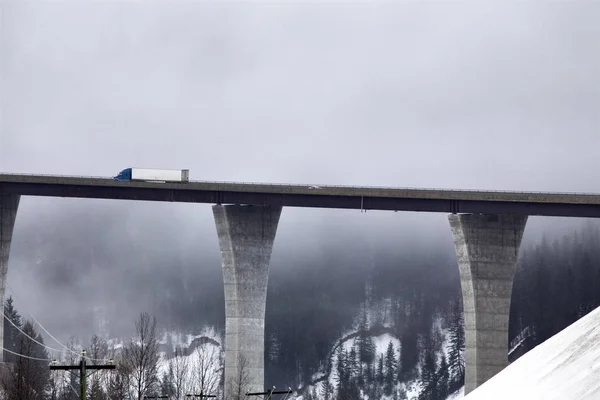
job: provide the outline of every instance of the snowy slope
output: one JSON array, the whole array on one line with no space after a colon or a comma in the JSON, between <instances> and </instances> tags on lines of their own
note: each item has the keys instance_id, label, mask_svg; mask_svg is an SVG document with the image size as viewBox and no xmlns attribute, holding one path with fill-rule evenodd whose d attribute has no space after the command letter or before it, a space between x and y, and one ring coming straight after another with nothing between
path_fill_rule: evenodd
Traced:
<instances>
[{"instance_id":1,"label":"snowy slope","mask_svg":"<svg viewBox=\"0 0 600 400\"><path fill-rule=\"evenodd\" d=\"M520 399L533 400L563 400L567 399L580 400L600 399L600 307L587 315L527 353L484 384L465 397L468 400Z\"/></svg>"},{"instance_id":2,"label":"snowy slope","mask_svg":"<svg viewBox=\"0 0 600 400\"><path fill-rule=\"evenodd\" d=\"M196 393L202 389L199 385L200 376L204 377L205 385L204 389L211 388L213 392L218 393L220 389L218 385L220 377L220 371L223 366L223 359L222 338L213 327L204 326L198 334L183 333L172 331L165 331L159 334L159 349L158 378L162 379L165 373L169 373L170 363L179 378L182 391L187 393L191 392ZM127 342L122 339L107 339L110 349L119 352ZM174 352L178 348L179 354L176 358Z\"/></svg>"},{"instance_id":3,"label":"snowy slope","mask_svg":"<svg viewBox=\"0 0 600 400\"><path fill-rule=\"evenodd\" d=\"M338 357L336 349L340 346L345 350L350 351L351 348L356 345L356 329L356 325L354 329L344 333L332 350L330 355L331 369L328 375L326 371L321 371L313 376L313 381L328 380L333 388L337 387L338 378L337 369ZM401 348L401 343L399 339L390 333L385 333L372 336L375 346L376 359L382 356L385 356L389 343L392 343L397 358ZM408 400L417 400L421 391L419 378L407 382L397 383L396 387L398 391L402 393L401 398ZM449 332L442 328L440 319L434 323L434 328L438 330L443 338L442 350L438 356L439 359L443 353L448 359L449 345ZM318 394L322 388L323 382L318 383L301 388L303 392L315 389L318 397ZM457 400L463 398L463 388L449 396L447 400ZM379 399L371 399L364 393L362 393L364 400L390 400L394 398L393 396L383 396ZM293 395L288 398L290 400L304 400L304 395Z\"/></svg>"},{"instance_id":4,"label":"snowy slope","mask_svg":"<svg viewBox=\"0 0 600 400\"><path fill-rule=\"evenodd\" d=\"M181 364L186 370L184 378L190 388L195 386L196 377L200 375L202 370L206 370L205 374L212 379L218 379L219 371L222 367L222 353L221 338L212 327L204 327L200 334L195 335L172 332L164 332L159 343L164 346L169 353L173 352L177 347L184 353L179 357ZM163 374L168 373L170 361L174 361L173 354L168 354L164 350L159 353L160 357L159 362L159 377L162 378Z\"/></svg>"}]
</instances>

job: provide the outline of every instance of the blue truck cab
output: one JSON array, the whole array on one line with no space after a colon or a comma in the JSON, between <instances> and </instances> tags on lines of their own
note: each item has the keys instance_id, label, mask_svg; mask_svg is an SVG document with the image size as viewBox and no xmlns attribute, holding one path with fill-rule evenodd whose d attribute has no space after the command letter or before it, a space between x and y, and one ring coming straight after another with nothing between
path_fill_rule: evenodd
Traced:
<instances>
[{"instance_id":1,"label":"blue truck cab","mask_svg":"<svg viewBox=\"0 0 600 400\"><path fill-rule=\"evenodd\" d=\"M123 170L118 174L118 175L114 177L114 180L121 181L130 181L132 176L132 168L127 168Z\"/></svg>"}]
</instances>

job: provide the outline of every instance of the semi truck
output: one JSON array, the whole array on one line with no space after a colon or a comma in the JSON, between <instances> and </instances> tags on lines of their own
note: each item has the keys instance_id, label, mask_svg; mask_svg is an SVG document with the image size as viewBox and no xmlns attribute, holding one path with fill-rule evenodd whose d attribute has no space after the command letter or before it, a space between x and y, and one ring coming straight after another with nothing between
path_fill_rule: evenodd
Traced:
<instances>
[{"instance_id":1,"label":"semi truck","mask_svg":"<svg viewBox=\"0 0 600 400\"><path fill-rule=\"evenodd\" d=\"M158 182L189 182L189 170L187 169L178 170L166 169L129 168L126 168L113 178L119 181L135 181Z\"/></svg>"}]
</instances>

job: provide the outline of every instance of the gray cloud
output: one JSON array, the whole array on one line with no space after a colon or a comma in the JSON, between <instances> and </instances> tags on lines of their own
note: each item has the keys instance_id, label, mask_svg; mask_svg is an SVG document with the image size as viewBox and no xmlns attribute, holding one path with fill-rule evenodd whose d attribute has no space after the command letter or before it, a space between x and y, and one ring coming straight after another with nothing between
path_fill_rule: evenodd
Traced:
<instances>
[{"instance_id":1,"label":"gray cloud","mask_svg":"<svg viewBox=\"0 0 600 400\"><path fill-rule=\"evenodd\" d=\"M595 22L600 11L596 5L555 4L551 5L449 3L432 5L409 3L368 5L268 4L110 3L21 3L13 1L4 6L2 65L3 89L2 170L108 175L124 166L190 167L195 179L255 180L363 184L567 190L598 190L590 174L597 164L594 145L598 144L598 121L600 56L596 45L600 29Z\"/></svg>"},{"instance_id":2,"label":"gray cloud","mask_svg":"<svg viewBox=\"0 0 600 400\"><path fill-rule=\"evenodd\" d=\"M192 179L528 190L600 191L597 178L600 117L600 52L598 48L600 4L491 2L316 4L147 2L141 3L30 2L6 1L2 6L0 41L1 116L0 125L0 171L109 176L128 166L190 169ZM101 229L148 240L155 223L174 231L186 247L202 237L202 248L218 257L216 236L209 206L29 198L22 200L9 278L21 289L31 284L18 272L27 251L25 233L38 229L51 236L54 213L63 221L91 223L78 212L115 217ZM360 230L368 239L451 245L446 216L408 213L359 213L346 211L285 209L277 240L286 243L273 252L297 251L320 240L314 233L334 228ZM531 219L526 238L556 224L569 227L574 221ZM45 303L36 301L36 311L45 312Z\"/></svg>"}]
</instances>

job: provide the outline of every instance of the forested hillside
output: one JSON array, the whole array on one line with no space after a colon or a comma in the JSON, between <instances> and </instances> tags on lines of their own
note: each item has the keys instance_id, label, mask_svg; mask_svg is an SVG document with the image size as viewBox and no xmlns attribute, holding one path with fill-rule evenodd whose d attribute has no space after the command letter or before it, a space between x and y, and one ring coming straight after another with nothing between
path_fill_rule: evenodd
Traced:
<instances>
[{"instance_id":1,"label":"forested hillside","mask_svg":"<svg viewBox=\"0 0 600 400\"><path fill-rule=\"evenodd\" d=\"M267 378L279 387L292 384L302 386L315 381L315 377L332 368L329 363L333 346L344 336L358 334L359 342L355 357L349 353L343 355L349 363L358 362L351 370L364 372L365 377L360 379L362 373L352 373L343 375L354 380L362 390L369 386L373 390L380 360L374 357L365 342L368 337L388 333L402 342L402 351L394 357L393 378L409 381L417 376L419 362L425 358L428 351L440 351L442 342L433 324L440 319L446 328L452 320L453 311L460 307L460 296L457 270L446 252L400 252L374 248L368 257L361 256L362 248L332 248L332 254L345 256L333 259L326 268L316 263L304 269L302 275L280 277L274 274L268 296L271 306L267 308L268 355ZM357 262L365 262L365 268L358 268Z\"/></svg>"},{"instance_id":2,"label":"forested hillside","mask_svg":"<svg viewBox=\"0 0 600 400\"><path fill-rule=\"evenodd\" d=\"M551 242L544 237L540 239L536 245L522 249L519 268L514 282L511 311L510 337L513 338L528 326L534 334L534 342L539 344L568 326L600 305L600 234L599 224L594 221L588 221L582 227Z\"/></svg>"},{"instance_id":3,"label":"forested hillside","mask_svg":"<svg viewBox=\"0 0 600 400\"><path fill-rule=\"evenodd\" d=\"M443 246L395 246L367 243L358 236L349 234L342 241L332 237L322 239L320 252L275 258L270 271L266 321L266 385L281 388L293 387L306 400L353 400L360 393L372 399L403 399L412 396L424 400L443 399L461 387L464 378L462 300L454 251L450 241ZM553 242L542 237L523 246L513 292L510 331L511 340L528 326L535 334L535 343L541 342L600 305L600 296L595 288L600 279L600 235L597 223L591 222ZM224 331L223 294L219 268L210 273L192 268L198 261L186 251L171 258L157 247L146 252L137 269L121 271L111 267L117 279L134 279L141 287L146 311L157 318L159 332L176 331L198 335L203 326L213 327L220 336ZM98 246L110 247L110 242L92 243L90 251L77 253L69 259L47 253L42 263L32 264L31 269L48 278L74 264L110 265L115 255ZM36 358L47 359L50 355L39 345L27 340L5 320L6 332L4 343L6 349ZM11 380L3 380L5 387L18 380L19 374L40 373L39 384L50 388L53 383L43 361L22 359L5 351L5 359L19 364ZM111 302L106 299L105 311L111 336L126 344L133 333L132 320L110 312ZM19 316L10 298L6 305L6 314L25 332L44 343L37 327L25 315ZM169 387L168 376L158 375L155 392ZM85 324L93 319L90 311L73 317ZM171 345L166 342L163 357L173 356ZM91 336L79 335L78 341L89 346ZM218 263L211 254L204 262ZM168 269L157 268L159 264L168 265ZM52 241L44 245L53 249ZM87 268L94 274L92 265Z\"/></svg>"}]
</instances>

